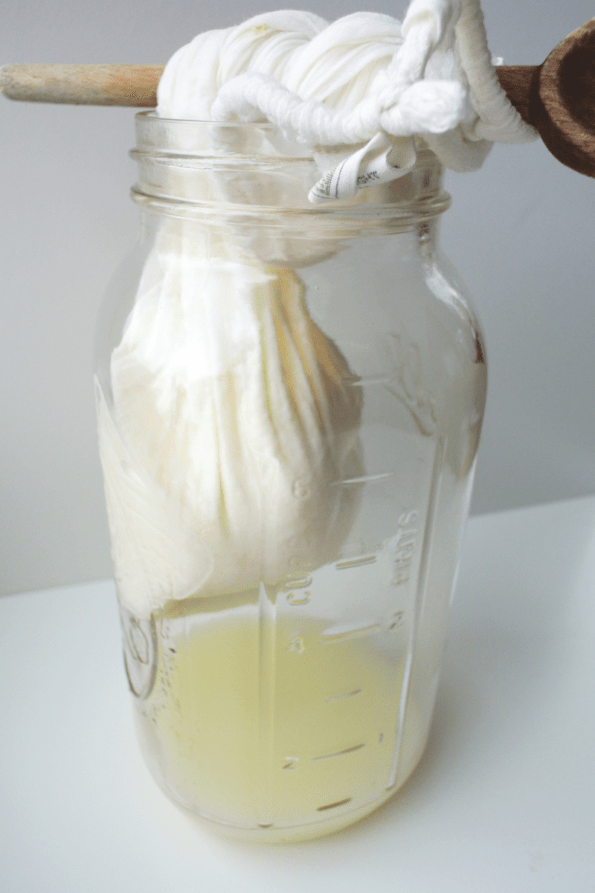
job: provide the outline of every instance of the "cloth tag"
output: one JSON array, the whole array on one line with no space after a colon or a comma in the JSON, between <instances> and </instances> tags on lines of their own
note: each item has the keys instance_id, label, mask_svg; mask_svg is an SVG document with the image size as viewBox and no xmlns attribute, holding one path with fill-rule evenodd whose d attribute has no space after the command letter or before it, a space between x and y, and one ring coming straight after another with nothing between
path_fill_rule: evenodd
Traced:
<instances>
[{"instance_id":1,"label":"cloth tag","mask_svg":"<svg viewBox=\"0 0 595 893\"><path fill-rule=\"evenodd\" d=\"M353 197L360 190L399 178L405 174L414 166L416 159L414 140L410 138L393 140L385 133L379 132L366 145L350 155L333 168L325 173L310 191L308 198L311 203L319 203Z\"/></svg>"}]
</instances>

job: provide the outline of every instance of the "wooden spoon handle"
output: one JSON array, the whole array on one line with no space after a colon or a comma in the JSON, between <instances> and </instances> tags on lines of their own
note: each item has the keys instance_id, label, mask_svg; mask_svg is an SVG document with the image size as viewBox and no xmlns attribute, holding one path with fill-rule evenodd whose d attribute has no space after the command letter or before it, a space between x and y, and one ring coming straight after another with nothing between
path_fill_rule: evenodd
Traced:
<instances>
[{"instance_id":1,"label":"wooden spoon handle","mask_svg":"<svg viewBox=\"0 0 595 893\"><path fill-rule=\"evenodd\" d=\"M497 68L498 78L509 99L525 121L536 128L551 153L564 164L583 174L595 177L595 17L558 44L541 66L502 66ZM54 103L83 104L155 108L157 87L164 65L93 65L11 64L0 68L0 91L11 99Z\"/></svg>"},{"instance_id":2,"label":"wooden spoon handle","mask_svg":"<svg viewBox=\"0 0 595 893\"><path fill-rule=\"evenodd\" d=\"M96 64L56 64L16 63L0 67L0 91L8 98L15 100L67 104L82 104L150 108L155 107L157 87L164 65ZM497 69L499 80L512 102L525 120L529 121L529 87L537 66L502 66Z\"/></svg>"},{"instance_id":3,"label":"wooden spoon handle","mask_svg":"<svg viewBox=\"0 0 595 893\"><path fill-rule=\"evenodd\" d=\"M4 65L0 70L0 91L9 98L15 100L54 103L137 107L147 108L156 107L156 89L165 65L95 64L80 65L74 64L17 64Z\"/></svg>"}]
</instances>

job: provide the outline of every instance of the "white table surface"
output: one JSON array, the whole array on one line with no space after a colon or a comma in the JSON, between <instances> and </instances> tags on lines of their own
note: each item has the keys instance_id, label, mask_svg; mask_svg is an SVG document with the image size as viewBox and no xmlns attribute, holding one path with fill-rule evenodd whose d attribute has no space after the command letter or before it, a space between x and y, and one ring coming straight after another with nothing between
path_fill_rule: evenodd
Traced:
<instances>
[{"instance_id":1,"label":"white table surface","mask_svg":"<svg viewBox=\"0 0 595 893\"><path fill-rule=\"evenodd\" d=\"M202 893L402 891L406 893L512 893L530 891L568 893L595 891L595 497L473 518L468 527L436 717L428 750L413 778L394 800L357 826L320 841L285 847L232 842L198 828L169 802L148 775L137 749L120 651L120 638L113 583L104 582L0 598L0 890L4 893L187 893Z\"/></svg>"}]
</instances>

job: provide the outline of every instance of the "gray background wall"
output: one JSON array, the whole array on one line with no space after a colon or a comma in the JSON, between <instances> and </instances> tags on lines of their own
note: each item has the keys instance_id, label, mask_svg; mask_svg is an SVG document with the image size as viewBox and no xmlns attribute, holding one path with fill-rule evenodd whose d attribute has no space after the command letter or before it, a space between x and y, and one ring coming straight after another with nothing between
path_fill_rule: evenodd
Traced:
<instances>
[{"instance_id":1,"label":"gray background wall","mask_svg":"<svg viewBox=\"0 0 595 893\"><path fill-rule=\"evenodd\" d=\"M0 100L0 594L110 576L109 549L95 436L91 356L94 319L108 278L136 238L136 211L126 195L136 173L127 153L133 142L132 110L18 104ZM540 143L521 147L497 146L479 173L447 177L454 204L443 224L443 244L471 288L488 340L490 393L472 511L481 513L595 492L595 375L593 294L595 182L562 167ZM45 0L1 0L0 62L162 62L200 30L228 26L283 4L269 0L236 0L215 4L186 0ZM491 50L509 63L539 64L565 35L595 14L592 0L483 0ZM293 0L292 7L310 9L331 20L364 7L402 17L407 0L360 3L356 0Z\"/></svg>"}]
</instances>

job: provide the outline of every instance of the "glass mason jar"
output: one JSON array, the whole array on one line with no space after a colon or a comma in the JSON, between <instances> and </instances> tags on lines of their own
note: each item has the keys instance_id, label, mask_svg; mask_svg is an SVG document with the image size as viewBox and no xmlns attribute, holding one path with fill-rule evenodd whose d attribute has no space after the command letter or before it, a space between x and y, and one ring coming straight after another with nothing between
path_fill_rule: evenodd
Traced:
<instances>
[{"instance_id":1,"label":"glass mason jar","mask_svg":"<svg viewBox=\"0 0 595 893\"><path fill-rule=\"evenodd\" d=\"M486 370L480 329L467 297L437 246L438 217L449 205L436 157L420 145L416 168L393 182L361 191L352 199L313 207L306 196L320 175L313 160L283 146L268 125L230 125L164 120L145 112L137 117L139 180L132 193L141 211L141 244L113 282L99 320L96 380L99 440L123 632L125 660L140 744L153 777L176 803L233 835L263 841L303 840L336 831L371 812L403 785L419 761L428 736L485 400Z\"/></svg>"}]
</instances>

